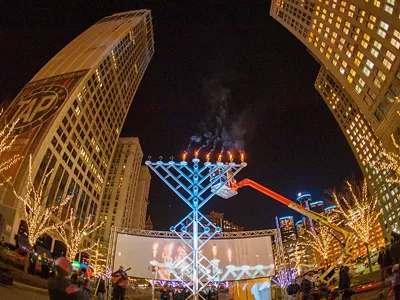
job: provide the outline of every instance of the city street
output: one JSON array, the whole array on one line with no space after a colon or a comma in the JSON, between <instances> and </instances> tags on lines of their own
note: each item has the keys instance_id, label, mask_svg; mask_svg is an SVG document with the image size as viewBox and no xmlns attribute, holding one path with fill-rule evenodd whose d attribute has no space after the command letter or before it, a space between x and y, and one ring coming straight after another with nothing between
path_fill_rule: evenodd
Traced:
<instances>
[{"instance_id":1,"label":"city street","mask_svg":"<svg viewBox=\"0 0 400 300\"><path fill-rule=\"evenodd\" d=\"M27 290L17 289L18 288L2 285L0 285L0 295L2 295L1 299L4 300L26 300L30 299L41 300L49 300L49 297L45 294L28 291Z\"/></svg>"}]
</instances>

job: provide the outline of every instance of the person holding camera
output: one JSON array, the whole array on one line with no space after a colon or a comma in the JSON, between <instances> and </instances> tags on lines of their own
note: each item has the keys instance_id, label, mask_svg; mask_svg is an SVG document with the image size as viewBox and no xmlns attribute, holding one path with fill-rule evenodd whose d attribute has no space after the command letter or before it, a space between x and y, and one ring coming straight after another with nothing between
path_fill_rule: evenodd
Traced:
<instances>
[{"instance_id":1,"label":"person holding camera","mask_svg":"<svg viewBox=\"0 0 400 300\"><path fill-rule=\"evenodd\" d=\"M92 294L92 288L89 280L90 276L90 269L86 270L84 277L84 281L81 288L71 282L72 264L65 258L62 257L57 259L54 265L55 272L55 276L50 278L48 288L50 300L91 300Z\"/></svg>"}]
</instances>

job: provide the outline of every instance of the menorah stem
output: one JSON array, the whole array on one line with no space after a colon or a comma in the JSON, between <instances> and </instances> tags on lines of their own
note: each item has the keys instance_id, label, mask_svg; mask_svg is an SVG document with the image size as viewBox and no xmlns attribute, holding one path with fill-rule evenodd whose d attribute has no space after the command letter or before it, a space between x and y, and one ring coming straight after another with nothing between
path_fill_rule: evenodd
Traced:
<instances>
[{"instance_id":1,"label":"menorah stem","mask_svg":"<svg viewBox=\"0 0 400 300\"><path fill-rule=\"evenodd\" d=\"M198 230L198 210L196 209L194 210L193 219L194 217L193 226L193 271L192 275L193 279L193 298L194 300L198 300L198 294L199 290L198 285L198 235L199 237Z\"/></svg>"}]
</instances>

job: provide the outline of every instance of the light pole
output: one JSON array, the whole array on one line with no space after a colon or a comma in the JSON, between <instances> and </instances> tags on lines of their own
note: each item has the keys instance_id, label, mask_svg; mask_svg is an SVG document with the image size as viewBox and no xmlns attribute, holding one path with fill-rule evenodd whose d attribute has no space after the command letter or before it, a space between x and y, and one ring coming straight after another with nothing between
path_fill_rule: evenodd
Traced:
<instances>
[{"instance_id":1,"label":"light pole","mask_svg":"<svg viewBox=\"0 0 400 300\"><path fill-rule=\"evenodd\" d=\"M155 300L155 289L154 282L156 278L155 278L157 273L159 269L159 267L151 265L150 265L148 269L152 272L152 300Z\"/></svg>"}]
</instances>

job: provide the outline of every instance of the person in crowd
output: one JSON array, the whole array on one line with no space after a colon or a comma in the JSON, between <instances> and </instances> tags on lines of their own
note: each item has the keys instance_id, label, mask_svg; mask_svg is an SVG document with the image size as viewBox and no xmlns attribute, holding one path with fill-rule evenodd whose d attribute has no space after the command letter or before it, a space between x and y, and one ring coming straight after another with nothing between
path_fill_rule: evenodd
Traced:
<instances>
[{"instance_id":1,"label":"person in crowd","mask_svg":"<svg viewBox=\"0 0 400 300\"><path fill-rule=\"evenodd\" d=\"M391 284L392 282L392 290L395 297L395 300L400 300L400 279L399 268L399 264L397 264L393 266L392 271Z\"/></svg>"},{"instance_id":2,"label":"person in crowd","mask_svg":"<svg viewBox=\"0 0 400 300\"><path fill-rule=\"evenodd\" d=\"M102 300L104 299L104 295L106 291L105 288L105 282L104 278L100 277L98 278L97 287L97 298L98 300Z\"/></svg>"},{"instance_id":3,"label":"person in crowd","mask_svg":"<svg viewBox=\"0 0 400 300\"><path fill-rule=\"evenodd\" d=\"M391 235L391 240L390 251L393 261L393 263L398 264L400 263L400 234L396 233L397 232L392 232Z\"/></svg>"},{"instance_id":4,"label":"person in crowd","mask_svg":"<svg viewBox=\"0 0 400 300\"><path fill-rule=\"evenodd\" d=\"M167 285L164 285L162 290L161 293L160 299L163 300L170 300L170 292Z\"/></svg>"},{"instance_id":5,"label":"person in crowd","mask_svg":"<svg viewBox=\"0 0 400 300\"><path fill-rule=\"evenodd\" d=\"M116 271L111 275L114 279L114 300L125 300L125 290L127 286L128 276L126 272L124 271L124 267L120 266L118 270Z\"/></svg>"},{"instance_id":6,"label":"person in crowd","mask_svg":"<svg viewBox=\"0 0 400 300\"><path fill-rule=\"evenodd\" d=\"M70 262L65 258L62 257L57 259L54 265L55 272L55 276L50 278L48 288L50 300L91 300L92 294L92 288L90 283L88 279L90 276L86 273L86 279L84 285L80 289L76 285L72 284L70 279L72 271L72 266Z\"/></svg>"},{"instance_id":7,"label":"person in crowd","mask_svg":"<svg viewBox=\"0 0 400 300\"><path fill-rule=\"evenodd\" d=\"M349 267L345 266L343 267L342 267L339 273L339 286L340 296L340 300L347 300L351 298L351 289L350 291L351 280L349 272Z\"/></svg>"},{"instance_id":8,"label":"person in crowd","mask_svg":"<svg viewBox=\"0 0 400 300\"><path fill-rule=\"evenodd\" d=\"M49 261L46 253L43 253L41 263L41 271L42 277L47 279L49 276Z\"/></svg>"},{"instance_id":9,"label":"person in crowd","mask_svg":"<svg viewBox=\"0 0 400 300\"><path fill-rule=\"evenodd\" d=\"M81 287L87 278L86 277L86 270L85 268L81 268L76 272L74 272L71 276L71 282L79 287Z\"/></svg>"},{"instance_id":10,"label":"person in crowd","mask_svg":"<svg viewBox=\"0 0 400 300\"><path fill-rule=\"evenodd\" d=\"M36 264L38 260L38 258L35 252L35 249L32 247L29 254L29 274L34 275L35 275L36 269Z\"/></svg>"},{"instance_id":11,"label":"person in crowd","mask_svg":"<svg viewBox=\"0 0 400 300\"><path fill-rule=\"evenodd\" d=\"M300 289L299 300L305 300L312 299L311 292L313 285L312 281L310 280L310 276L307 274L305 274L305 275L302 281L301 280Z\"/></svg>"},{"instance_id":12,"label":"person in crowd","mask_svg":"<svg viewBox=\"0 0 400 300\"><path fill-rule=\"evenodd\" d=\"M297 299L296 296L300 289L300 285L294 280L292 280L292 282L288 285L287 289L288 297L289 295L289 300L295 300Z\"/></svg>"}]
</instances>

